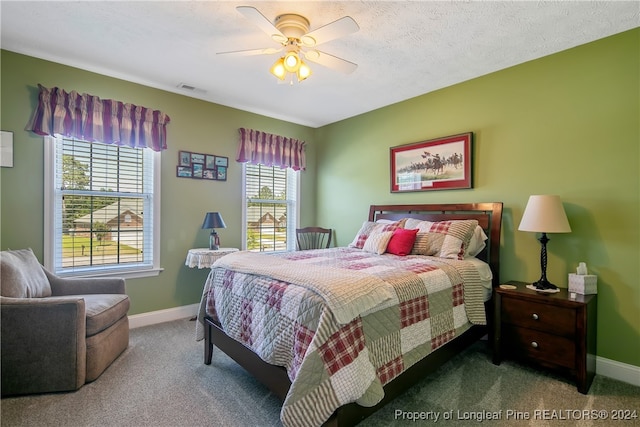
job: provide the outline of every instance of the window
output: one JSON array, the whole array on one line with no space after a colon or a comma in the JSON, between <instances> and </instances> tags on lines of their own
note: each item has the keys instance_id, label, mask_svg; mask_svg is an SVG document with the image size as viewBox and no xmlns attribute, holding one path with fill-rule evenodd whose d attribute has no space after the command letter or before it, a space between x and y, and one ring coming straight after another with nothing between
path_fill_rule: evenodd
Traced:
<instances>
[{"instance_id":1,"label":"window","mask_svg":"<svg viewBox=\"0 0 640 427\"><path fill-rule=\"evenodd\" d=\"M290 168L282 169L278 167L274 167L245 163L243 167L244 195L243 193L244 209L243 232L245 249L252 251L278 251L295 250L295 230L297 225L298 209L298 190L299 174Z\"/></svg>"},{"instance_id":2,"label":"window","mask_svg":"<svg viewBox=\"0 0 640 427\"><path fill-rule=\"evenodd\" d=\"M149 149L138 149L122 146L88 142L70 138L46 137L45 188L45 266L60 276L101 275L116 275L124 277L137 277L159 274L159 166L160 154Z\"/></svg>"}]
</instances>

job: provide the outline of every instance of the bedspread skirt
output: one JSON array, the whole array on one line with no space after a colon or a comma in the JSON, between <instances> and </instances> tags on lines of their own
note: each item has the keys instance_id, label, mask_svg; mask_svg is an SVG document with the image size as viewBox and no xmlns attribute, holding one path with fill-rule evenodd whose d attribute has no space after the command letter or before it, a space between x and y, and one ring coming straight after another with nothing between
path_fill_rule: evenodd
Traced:
<instances>
[{"instance_id":1,"label":"bedspread skirt","mask_svg":"<svg viewBox=\"0 0 640 427\"><path fill-rule=\"evenodd\" d=\"M357 269L374 275L393 291L393 297L346 322L338 323L322 295L304 286L261 275L235 271L214 265L205 285L199 320L206 314L218 320L226 334L248 347L268 363L285 367L292 384L282 407L281 420L286 427L320 425L339 407L354 401L364 406L373 406L383 398L383 386L428 354L466 331L473 323L485 324L484 305L479 275L475 269L467 267L464 262L419 256L374 255L354 248L334 248L323 250L266 255L273 258L273 263L297 261L302 269L307 265L327 265L333 268Z\"/></svg>"}]
</instances>

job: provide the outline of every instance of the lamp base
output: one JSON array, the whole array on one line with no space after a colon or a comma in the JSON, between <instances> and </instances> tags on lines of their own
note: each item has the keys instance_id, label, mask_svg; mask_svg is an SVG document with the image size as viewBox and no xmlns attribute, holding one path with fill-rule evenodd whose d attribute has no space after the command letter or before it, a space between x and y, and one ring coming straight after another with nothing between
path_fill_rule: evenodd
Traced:
<instances>
[{"instance_id":1,"label":"lamp base","mask_svg":"<svg viewBox=\"0 0 640 427\"><path fill-rule=\"evenodd\" d=\"M541 246L541 254L540 258L541 272L541 278L537 281L532 284L536 289L545 290L554 290L558 289L557 286L549 282L546 277L547 257L547 250L546 246L549 240L545 232L544 231L539 239Z\"/></svg>"},{"instance_id":2,"label":"lamp base","mask_svg":"<svg viewBox=\"0 0 640 427\"><path fill-rule=\"evenodd\" d=\"M209 241L209 249L212 250L218 250L220 242L219 237L216 231L212 230Z\"/></svg>"},{"instance_id":3,"label":"lamp base","mask_svg":"<svg viewBox=\"0 0 640 427\"><path fill-rule=\"evenodd\" d=\"M559 288L555 285L551 283L545 278L541 278L541 279L531 284L537 289L546 290L554 290Z\"/></svg>"}]
</instances>

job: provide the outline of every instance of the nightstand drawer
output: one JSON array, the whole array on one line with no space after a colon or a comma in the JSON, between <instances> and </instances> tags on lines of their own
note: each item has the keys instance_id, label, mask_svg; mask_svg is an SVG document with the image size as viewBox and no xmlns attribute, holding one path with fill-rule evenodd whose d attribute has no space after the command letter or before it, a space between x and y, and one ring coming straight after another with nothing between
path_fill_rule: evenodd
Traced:
<instances>
[{"instance_id":1,"label":"nightstand drawer","mask_svg":"<svg viewBox=\"0 0 640 427\"><path fill-rule=\"evenodd\" d=\"M547 332L570 338L574 337L576 325L576 310L554 306L547 304L521 300L516 298L503 297L502 302L502 321L506 323Z\"/></svg>"},{"instance_id":2,"label":"nightstand drawer","mask_svg":"<svg viewBox=\"0 0 640 427\"><path fill-rule=\"evenodd\" d=\"M576 347L573 340L559 336L531 329L516 327L509 325L504 325L503 330L503 335L505 342L509 343L506 347L507 352L538 361L542 361L571 369L575 369L576 351Z\"/></svg>"}]
</instances>

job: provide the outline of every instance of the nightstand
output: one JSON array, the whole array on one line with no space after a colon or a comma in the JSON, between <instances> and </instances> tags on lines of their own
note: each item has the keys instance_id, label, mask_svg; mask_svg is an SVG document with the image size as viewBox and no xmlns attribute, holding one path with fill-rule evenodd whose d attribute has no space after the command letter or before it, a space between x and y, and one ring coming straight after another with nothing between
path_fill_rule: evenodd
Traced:
<instances>
[{"instance_id":1,"label":"nightstand","mask_svg":"<svg viewBox=\"0 0 640 427\"><path fill-rule=\"evenodd\" d=\"M494 311L493 364L499 365L505 356L532 362L537 365L570 375L576 382L578 391L583 394L587 393L595 375L597 302L597 295L577 295L572 299L566 289L560 289L560 292L551 294L537 292L526 288L526 282L508 282L504 284L515 286L515 289L495 288Z\"/></svg>"}]
</instances>

